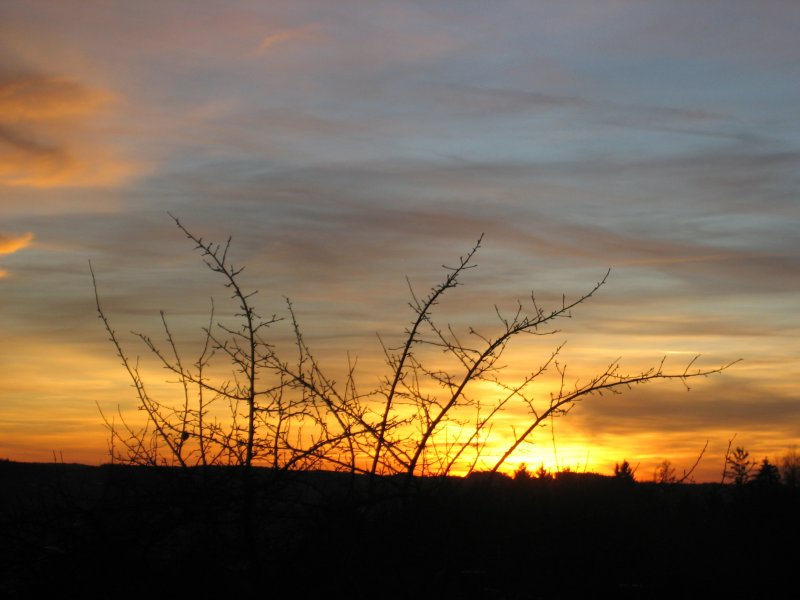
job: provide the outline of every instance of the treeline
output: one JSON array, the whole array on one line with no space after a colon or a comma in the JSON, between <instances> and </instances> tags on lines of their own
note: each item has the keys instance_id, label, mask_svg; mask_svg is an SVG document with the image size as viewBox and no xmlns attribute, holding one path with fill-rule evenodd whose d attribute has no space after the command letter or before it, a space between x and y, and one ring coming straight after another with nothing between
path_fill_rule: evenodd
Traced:
<instances>
[{"instance_id":1,"label":"treeline","mask_svg":"<svg viewBox=\"0 0 800 600\"><path fill-rule=\"evenodd\" d=\"M293 471L253 468L247 485L231 468L95 467L2 463L0 472L6 492L0 517L3 597L22 598L33 592L53 593L76 589L90 595L111 590L120 597L245 594L272 597L291 589L300 597L340 594L353 598L568 598L609 596L629 598L698 598L721 593L729 597L771 597L793 582L797 557L795 541L800 530L800 490L786 485L668 484L568 471L546 476L474 472L470 477L415 477L409 487L404 476L374 477L327 471ZM731 565L745 565L732 576Z\"/></svg>"},{"instance_id":2,"label":"treeline","mask_svg":"<svg viewBox=\"0 0 800 600\"><path fill-rule=\"evenodd\" d=\"M741 446L726 452L720 483L733 484L737 486L750 485L765 487L780 485L791 487L800 487L800 457L795 447L788 450L775 465L765 456L761 461L751 460L750 453ZM617 479L631 481L650 481L661 484L694 483L693 473L702 458L702 452L696 463L689 469L683 471L680 476L672 462L666 459L657 466L649 479L645 476L637 473L638 469L626 460L615 464L613 475ZM570 467L552 472L542 465L532 472L526 463L520 463L512 475L515 480L528 480L533 479L548 480L565 475L570 476L573 471Z\"/></svg>"}]
</instances>

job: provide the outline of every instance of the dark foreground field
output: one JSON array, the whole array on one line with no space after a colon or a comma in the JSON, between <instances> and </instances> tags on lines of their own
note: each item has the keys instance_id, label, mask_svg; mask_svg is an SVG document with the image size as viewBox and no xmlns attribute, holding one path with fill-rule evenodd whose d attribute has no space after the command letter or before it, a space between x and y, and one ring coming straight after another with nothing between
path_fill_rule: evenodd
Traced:
<instances>
[{"instance_id":1,"label":"dark foreground field","mask_svg":"<svg viewBox=\"0 0 800 600\"><path fill-rule=\"evenodd\" d=\"M511 480L505 477L434 480L369 479L325 472L279 474L258 468L248 482L232 468L184 473L164 468L24 464L5 461L0 464L0 597L27 598L33 591L62 596L67 591L115 597L292 598L476 598L509 599L610 597L615 598L770 598L796 595L800 493L783 486L664 485L628 482L589 474L572 474L553 480Z\"/></svg>"}]
</instances>

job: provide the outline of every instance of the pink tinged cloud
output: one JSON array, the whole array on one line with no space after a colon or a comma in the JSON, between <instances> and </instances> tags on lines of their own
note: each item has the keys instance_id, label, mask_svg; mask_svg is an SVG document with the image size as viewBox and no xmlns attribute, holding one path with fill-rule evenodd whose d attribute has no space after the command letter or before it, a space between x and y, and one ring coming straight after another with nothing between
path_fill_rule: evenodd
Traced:
<instances>
[{"instance_id":1,"label":"pink tinged cloud","mask_svg":"<svg viewBox=\"0 0 800 600\"><path fill-rule=\"evenodd\" d=\"M289 42L310 40L318 37L319 29L315 24L305 26L286 29L269 34L263 37L255 50L255 54L261 54L270 50L279 45Z\"/></svg>"}]
</instances>

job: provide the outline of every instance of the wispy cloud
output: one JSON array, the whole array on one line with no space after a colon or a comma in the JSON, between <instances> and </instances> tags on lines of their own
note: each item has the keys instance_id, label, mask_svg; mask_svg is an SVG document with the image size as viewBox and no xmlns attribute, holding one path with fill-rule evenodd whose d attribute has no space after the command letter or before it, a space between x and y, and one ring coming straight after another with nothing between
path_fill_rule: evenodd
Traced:
<instances>
[{"instance_id":1,"label":"wispy cloud","mask_svg":"<svg viewBox=\"0 0 800 600\"><path fill-rule=\"evenodd\" d=\"M94 140L89 125L114 98L110 92L89 87L73 79L28 72L7 72L0 75L0 185L40 188L86 186L90 187L115 185L129 179L138 169L132 162L116 158L106 144Z\"/></svg>"},{"instance_id":2,"label":"wispy cloud","mask_svg":"<svg viewBox=\"0 0 800 600\"><path fill-rule=\"evenodd\" d=\"M13 254L29 246L33 240L34 236L30 231L20 235L11 235L0 232L0 255L6 255ZM0 280L6 277L10 274L6 269L0 268Z\"/></svg>"},{"instance_id":3,"label":"wispy cloud","mask_svg":"<svg viewBox=\"0 0 800 600\"><path fill-rule=\"evenodd\" d=\"M303 42L320 37L320 29L318 25L311 24L299 27L293 27L269 33L262 38L255 50L255 54L259 55L273 49L277 46L292 42Z\"/></svg>"},{"instance_id":4,"label":"wispy cloud","mask_svg":"<svg viewBox=\"0 0 800 600\"><path fill-rule=\"evenodd\" d=\"M88 88L77 81L68 78L29 73L15 75L6 74L0 77L0 116L5 123L13 123L23 121L37 121L66 118L81 115L91 114L112 98L111 94L105 91Z\"/></svg>"},{"instance_id":5,"label":"wispy cloud","mask_svg":"<svg viewBox=\"0 0 800 600\"><path fill-rule=\"evenodd\" d=\"M0 233L0 254L12 254L30 245L34 237L33 233L29 232L19 235L13 235Z\"/></svg>"}]
</instances>

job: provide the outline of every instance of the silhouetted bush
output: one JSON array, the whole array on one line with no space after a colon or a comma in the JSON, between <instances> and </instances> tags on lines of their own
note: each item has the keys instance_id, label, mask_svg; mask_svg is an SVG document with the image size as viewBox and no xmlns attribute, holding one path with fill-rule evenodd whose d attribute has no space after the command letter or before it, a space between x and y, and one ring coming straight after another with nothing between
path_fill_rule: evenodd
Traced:
<instances>
[{"instance_id":1,"label":"silhouetted bush","mask_svg":"<svg viewBox=\"0 0 800 600\"><path fill-rule=\"evenodd\" d=\"M636 384L669 379L681 381L720 372L730 365L707 369L694 369L695 359L674 372L665 370L664 362L639 373L625 374L616 360L595 375L570 384L558 345L536 368L516 382L504 380L504 354L522 334L554 334L553 324L592 297L605 284L608 273L584 294L545 311L533 296L506 315L495 308L497 320L495 330L479 332L469 326L463 333L435 319L434 311L444 295L460 285L462 277L472 269L482 238L451 267L445 267L444 278L423 297L412 291L412 318L398 347L382 347L388 372L377 389L361 393L352 362L341 384L325 372L304 338L292 304L287 301L285 317L261 317L252 303L255 292L246 290L240 282L243 269L232 264L230 238L222 246L202 240L174 219L178 228L196 246L209 270L219 275L237 306L233 323L218 323L213 305L196 358L184 358L163 311L160 315L166 342L162 347L144 334L137 334L157 363L173 375L181 391L176 401L155 398L144 380L138 360L130 359L101 305L95 281L97 311L116 352L132 382L145 423L130 422L121 412L117 420L102 414L109 431L112 461L120 464L192 466L268 466L281 471L327 469L367 474L444 475L487 468L497 472L545 420L566 414L575 403L592 396L618 392ZM502 411L513 410L522 415L510 432L512 441L488 462L486 440ZM294 340L290 349L280 348L266 335L283 322L289 325ZM533 392L533 386L548 371L556 372L560 381L549 395ZM220 359L228 362L231 374L217 379ZM442 432L458 431L456 438L438 444ZM486 396L486 388L494 390L494 397Z\"/></svg>"}]
</instances>

